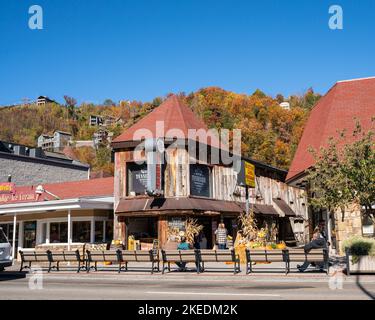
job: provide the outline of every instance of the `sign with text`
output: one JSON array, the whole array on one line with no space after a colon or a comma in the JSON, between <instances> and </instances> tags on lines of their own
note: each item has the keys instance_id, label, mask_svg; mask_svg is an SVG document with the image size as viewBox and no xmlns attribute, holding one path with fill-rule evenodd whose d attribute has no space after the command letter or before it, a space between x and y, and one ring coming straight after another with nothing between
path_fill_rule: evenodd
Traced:
<instances>
[{"instance_id":1,"label":"sign with text","mask_svg":"<svg viewBox=\"0 0 375 320\"><path fill-rule=\"evenodd\" d=\"M13 183L7 182L9 183L0 183L0 194L11 194L15 192L15 184Z\"/></svg>"},{"instance_id":2,"label":"sign with text","mask_svg":"<svg viewBox=\"0 0 375 320\"><path fill-rule=\"evenodd\" d=\"M190 166L190 194L193 195L205 197L210 197L210 169L208 166L197 164L193 164L191 165Z\"/></svg>"},{"instance_id":3,"label":"sign with text","mask_svg":"<svg viewBox=\"0 0 375 320\"><path fill-rule=\"evenodd\" d=\"M129 187L128 191L133 192L137 195L146 193L145 192L147 187L147 167L146 165L142 165L130 164L128 170L128 183Z\"/></svg>"},{"instance_id":4,"label":"sign with text","mask_svg":"<svg viewBox=\"0 0 375 320\"><path fill-rule=\"evenodd\" d=\"M249 162L247 161L242 161L240 174L239 172L238 177L238 184L244 186L246 186L251 188L255 188L256 187L255 182L255 166Z\"/></svg>"}]
</instances>

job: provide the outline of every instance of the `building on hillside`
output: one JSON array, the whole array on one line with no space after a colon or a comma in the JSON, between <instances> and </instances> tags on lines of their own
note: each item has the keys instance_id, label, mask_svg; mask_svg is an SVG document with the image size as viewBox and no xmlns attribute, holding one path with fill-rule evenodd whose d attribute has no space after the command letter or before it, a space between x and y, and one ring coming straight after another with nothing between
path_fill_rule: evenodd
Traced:
<instances>
[{"instance_id":1,"label":"building on hillside","mask_svg":"<svg viewBox=\"0 0 375 320\"><path fill-rule=\"evenodd\" d=\"M217 138L212 136L205 139L197 136L188 138L189 130L197 130L204 135L209 132L206 126L187 105L184 105L176 96L172 96L114 140L112 144L115 154L115 199L114 238L126 242L130 235L141 241L141 248L150 248L152 242L156 239L161 247L174 246L172 232L184 229L184 222L189 217L196 218L204 228L203 233L207 241L207 247L212 248L215 244L215 231L220 221L224 222L230 235L235 237L239 226L238 216L245 211L245 188L237 183L238 174L233 167L221 158L216 163L212 156L218 151L225 152L226 148L221 146ZM303 244L308 237L306 197L302 189L284 184L286 172L263 163L248 159L246 160L255 167L255 188L250 191L250 207L255 213L258 224L277 231L277 241L284 240L290 245ZM158 139L157 147L160 158L165 159L164 163L155 164L150 160L153 154L150 150L136 151L145 141L145 133L147 138ZM199 151L207 149L207 159L204 154L190 153L188 146L196 146ZM161 123L164 127L162 131L155 127ZM152 192L148 184L155 187ZM145 161L142 165L138 160Z\"/></svg>"},{"instance_id":2,"label":"building on hillside","mask_svg":"<svg viewBox=\"0 0 375 320\"><path fill-rule=\"evenodd\" d=\"M110 132L107 130L100 128L100 129L96 131L93 135L93 143L95 148L97 148L102 144L109 144L112 142L113 132Z\"/></svg>"},{"instance_id":3,"label":"building on hillside","mask_svg":"<svg viewBox=\"0 0 375 320\"><path fill-rule=\"evenodd\" d=\"M339 131L346 130L349 134L354 130L356 119L360 121L363 129L366 131L370 129L371 125L371 118L375 116L375 78L367 78L365 79L357 79L337 82L319 101L312 109L287 176L287 183L292 186L308 188L308 184L306 180L307 170L314 165L314 160L312 155L308 150L310 146L317 150L321 147L327 147L329 138L338 138ZM345 213L343 219L341 211L330 215L329 218L326 210L314 210L309 207L309 214L311 230L321 221L325 221L327 228L329 240L332 244L331 248L340 252L342 241L353 235L361 235L374 236L374 227L372 223L370 225L363 225L361 218L361 208L355 208L349 213ZM347 134L345 143L352 142L353 137Z\"/></svg>"},{"instance_id":4,"label":"building on hillside","mask_svg":"<svg viewBox=\"0 0 375 320\"><path fill-rule=\"evenodd\" d=\"M53 152L57 152L61 151L72 142L72 134L64 131L57 130L52 134L54 135L49 135L43 134L38 137L37 143L38 147L42 148L42 150L52 151Z\"/></svg>"},{"instance_id":5,"label":"building on hillside","mask_svg":"<svg viewBox=\"0 0 375 320\"><path fill-rule=\"evenodd\" d=\"M42 183L52 183L88 179L90 167L80 162L69 158L63 154L52 152L44 151L40 148L33 148L28 146L2 141L0 141L0 182L6 182L11 176L11 181L19 185L36 185Z\"/></svg>"},{"instance_id":6,"label":"building on hillside","mask_svg":"<svg viewBox=\"0 0 375 320\"><path fill-rule=\"evenodd\" d=\"M288 110L290 110L290 103L288 102L284 102L280 103L280 105L283 109Z\"/></svg>"},{"instance_id":7,"label":"building on hillside","mask_svg":"<svg viewBox=\"0 0 375 320\"><path fill-rule=\"evenodd\" d=\"M55 103L57 102L53 100L48 98L47 96L39 96L36 101L38 106L46 105L48 103Z\"/></svg>"},{"instance_id":8,"label":"building on hillside","mask_svg":"<svg viewBox=\"0 0 375 320\"><path fill-rule=\"evenodd\" d=\"M104 119L103 121L103 117L95 115L90 115L89 118L89 122L90 126L99 126L103 125Z\"/></svg>"},{"instance_id":9,"label":"building on hillside","mask_svg":"<svg viewBox=\"0 0 375 320\"><path fill-rule=\"evenodd\" d=\"M101 245L106 248L113 238L113 177L100 179L67 182L54 184L37 184L26 186L21 186L11 183L0 183L3 187L0 196L0 225L13 246L13 257L20 250L35 248L40 249L82 249L85 243L87 249L90 245Z\"/></svg>"}]
</instances>

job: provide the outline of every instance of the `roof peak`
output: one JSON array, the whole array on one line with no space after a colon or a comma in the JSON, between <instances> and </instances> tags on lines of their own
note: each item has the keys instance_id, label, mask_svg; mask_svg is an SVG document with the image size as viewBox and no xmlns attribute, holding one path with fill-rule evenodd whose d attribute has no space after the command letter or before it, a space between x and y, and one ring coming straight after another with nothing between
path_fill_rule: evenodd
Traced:
<instances>
[{"instance_id":1,"label":"roof peak","mask_svg":"<svg viewBox=\"0 0 375 320\"><path fill-rule=\"evenodd\" d=\"M138 137L146 133L151 134L153 138L172 137L183 138L183 137L187 138L189 129L201 130L202 129L207 131L208 129L206 125L189 107L181 98L174 94L171 94L166 100L144 117L127 129L118 137L113 141L114 143L138 140ZM158 126L160 122L164 122L161 127Z\"/></svg>"}]
</instances>

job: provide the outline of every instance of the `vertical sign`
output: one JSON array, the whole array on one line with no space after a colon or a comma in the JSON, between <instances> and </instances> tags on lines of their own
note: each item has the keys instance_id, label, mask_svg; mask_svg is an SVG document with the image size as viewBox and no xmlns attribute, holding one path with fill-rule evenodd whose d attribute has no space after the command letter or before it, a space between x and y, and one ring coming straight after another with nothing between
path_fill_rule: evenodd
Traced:
<instances>
[{"instance_id":1,"label":"vertical sign","mask_svg":"<svg viewBox=\"0 0 375 320\"><path fill-rule=\"evenodd\" d=\"M248 187L253 188L255 188L255 167L254 165L250 163L245 161L244 165L245 177L245 183Z\"/></svg>"}]
</instances>

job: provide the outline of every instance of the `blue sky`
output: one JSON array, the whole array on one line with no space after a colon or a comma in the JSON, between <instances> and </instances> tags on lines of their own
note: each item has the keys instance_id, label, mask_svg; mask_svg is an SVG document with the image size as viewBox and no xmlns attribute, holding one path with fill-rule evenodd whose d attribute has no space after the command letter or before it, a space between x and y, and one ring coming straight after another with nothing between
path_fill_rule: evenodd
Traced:
<instances>
[{"instance_id":1,"label":"blue sky","mask_svg":"<svg viewBox=\"0 0 375 320\"><path fill-rule=\"evenodd\" d=\"M13 104L26 97L33 99L39 95L46 95L61 102L65 94L75 97L79 101L99 103L108 98L118 101L123 99L148 101L171 92L190 92L206 86L217 86L240 93L252 93L257 87L272 95L279 93L286 95L302 93L311 86L318 92L325 93L337 80L361 77L375 76L375 1L371 0L297 0L253 0L104 0L0 0L0 105ZM328 28L329 15L328 9L331 4L340 4L344 11L344 30L333 31ZM34 4L42 5L44 24L44 30L29 30L28 25L28 8Z\"/></svg>"}]
</instances>

